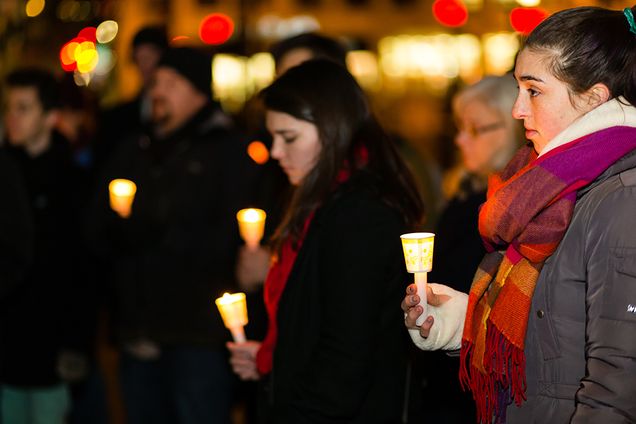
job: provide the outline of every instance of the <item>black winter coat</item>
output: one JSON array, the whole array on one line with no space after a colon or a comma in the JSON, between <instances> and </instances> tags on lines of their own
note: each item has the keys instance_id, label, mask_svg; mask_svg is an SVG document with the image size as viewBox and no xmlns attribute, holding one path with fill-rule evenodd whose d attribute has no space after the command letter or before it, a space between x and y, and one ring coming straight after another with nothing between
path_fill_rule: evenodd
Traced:
<instances>
[{"instance_id":1,"label":"black winter coat","mask_svg":"<svg viewBox=\"0 0 636 424\"><path fill-rule=\"evenodd\" d=\"M24 179L29 205L26 217L31 217L34 231L32 262L24 274L24 279L3 297L0 318L2 325L0 348L3 358L0 370L0 381L14 386L41 387L58 383L57 360L63 348L74 347L76 337L81 337L74 321L82 322L81 317L74 316L69 299L75 296L74 289L78 281L82 279L83 262L79 223L80 211L84 198L83 175L72 162L72 154L67 140L54 132L50 148L33 158L20 148L6 148L15 159Z\"/></svg>"},{"instance_id":2,"label":"black winter coat","mask_svg":"<svg viewBox=\"0 0 636 424\"><path fill-rule=\"evenodd\" d=\"M218 124L213 107L205 107L180 129L166 139L156 139L143 134L122 143L102 177L94 212L88 228L93 245L109 269L114 291L115 334L121 343L145 338L164 345L221 346L229 335L214 304L214 298L235 289L234 273L235 257L240 242L235 212L247 205L253 169L243 140L237 134ZM128 178L138 184L130 218L124 220L110 210L108 204L108 182L115 178Z\"/></svg>"},{"instance_id":3,"label":"black winter coat","mask_svg":"<svg viewBox=\"0 0 636 424\"><path fill-rule=\"evenodd\" d=\"M398 212L382 202L375 192L373 181L368 176L351 178L316 212L281 297L278 313L278 341L275 349L269 401L272 423L398 423L402 412L405 378L405 334L402 311L398 308L408 280L399 236L407 230L403 219Z\"/></svg>"}]
</instances>

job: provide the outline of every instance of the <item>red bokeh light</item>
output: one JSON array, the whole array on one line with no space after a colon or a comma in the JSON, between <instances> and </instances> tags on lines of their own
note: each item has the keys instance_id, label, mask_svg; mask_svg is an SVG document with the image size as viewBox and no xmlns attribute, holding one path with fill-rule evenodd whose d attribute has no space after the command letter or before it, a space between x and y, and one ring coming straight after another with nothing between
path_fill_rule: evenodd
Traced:
<instances>
[{"instance_id":1,"label":"red bokeh light","mask_svg":"<svg viewBox=\"0 0 636 424\"><path fill-rule=\"evenodd\" d=\"M450 27L458 27L464 25L468 19L468 12L466 7L461 0L436 0L433 4L432 9L434 18L443 25Z\"/></svg>"},{"instance_id":2,"label":"red bokeh light","mask_svg":"<svg viewBox=\"0 0 636 424\"><path fill-rule=\"evenodd\" d=\"M548 13L544 10L540 8L514 8L510 13L510 22L513 29L522 34L527 35L531 33L533 29L547 17Z\"/></svg>"},{"instance_id":3,"label":"red bokeh light","mask_svg":"<svg viewBox=\"0 0 636 424\"><path fill-rule=\"evenodd\" d=\"M79 38L83 38L88 41L90 41L94 43L97 43L96 32L96 28L94 27L85 27L78 33L77 37Z\"/></svg>"},{"instance_id":4,"label":"red bokeh light","mask_svg":"<svg viewBox=\"0 0 636 424\"><path fill-rule=\"evenodd\" d=\"M217 45L226 42L232 35L234 31L234 23L232 19L226 15L217 13L206 16L202 21L199 28L199 36L202 41L207 44Z\"/></svg>"}]
</instances>

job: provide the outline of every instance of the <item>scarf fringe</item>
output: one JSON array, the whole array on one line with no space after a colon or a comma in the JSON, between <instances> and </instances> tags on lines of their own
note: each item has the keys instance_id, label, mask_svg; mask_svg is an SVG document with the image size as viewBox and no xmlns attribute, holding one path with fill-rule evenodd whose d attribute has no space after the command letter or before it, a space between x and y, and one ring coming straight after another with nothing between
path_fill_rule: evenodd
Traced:
<instances>
[{"instance_id":1,"label":"scarf fringe","mask_svg":"<svg viewBox=\"0 0 636 424\"><path fill-rule=\"evenodd\" d=\"M477 419L479 423L492 423L494 418L496 423L504 423L506 408L513 400L519 407L526 398L525 392L527 387L525 372L525 356L523 350L514 345L488 320L487 342L483 363L483 371L479 369L473 364L475 344L467 340L463 341L460 356L460 370L459 374L460 382L464 391L471 390L477 409Z\"/></svg>"}]
</instances>

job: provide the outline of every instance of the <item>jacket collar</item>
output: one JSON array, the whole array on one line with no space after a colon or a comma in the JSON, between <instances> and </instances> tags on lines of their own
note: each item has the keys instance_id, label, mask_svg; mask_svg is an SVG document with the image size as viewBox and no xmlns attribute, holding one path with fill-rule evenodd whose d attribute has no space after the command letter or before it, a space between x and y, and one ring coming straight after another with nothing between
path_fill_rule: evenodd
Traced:
<instances>
[{"instance_id":1,"label":"jacket collar","mask_svg":"<svg viewBox=\"0 0 636 424\"><path fill-rule=\"evenodd\" d=\"M608 101L582 116L564 130L549 142L544 148L539 156L541 156L554 149L586 135L608 128L618 126L623 126L636 127L636 108L630 104L622 96Z\"/></svg>"},{"instance_id":2,"label":"jacket collar","mask_svg":"<svg viewBox=\"0 0 636 424\"><path fill-rule=\"evenodd\" d=\"M627 170L636 168L636 150L633 150L615 163L607 169L598 177L594 181L577 192L577 198L580 198L588 192L612 176L617 175Z\"/></svg>"}]
</instances>

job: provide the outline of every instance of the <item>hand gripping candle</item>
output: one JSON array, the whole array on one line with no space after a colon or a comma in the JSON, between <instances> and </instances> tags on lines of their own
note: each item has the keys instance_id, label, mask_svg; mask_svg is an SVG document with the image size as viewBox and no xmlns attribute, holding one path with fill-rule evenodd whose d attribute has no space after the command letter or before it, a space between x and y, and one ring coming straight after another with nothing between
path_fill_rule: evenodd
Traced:
<instances>
[{"instance_id":1,"label":"hand gripping candle","mask_svg":"<svg viewBox=\"0 0 636 424\"><path fill-rule=\"evenodd\" d=\"M404 234L400 236L402 243L407 271L414 274L415 283L417 287L417 293L420 298L419 305L423 307L423 312L416 321L417 326L422 324L427 316L427 296L426 292L427 280L427 273L431 271L432 267L432 263L434 242L434 233L427 233L414 233Z\"/></svg>"}]
</instances>

